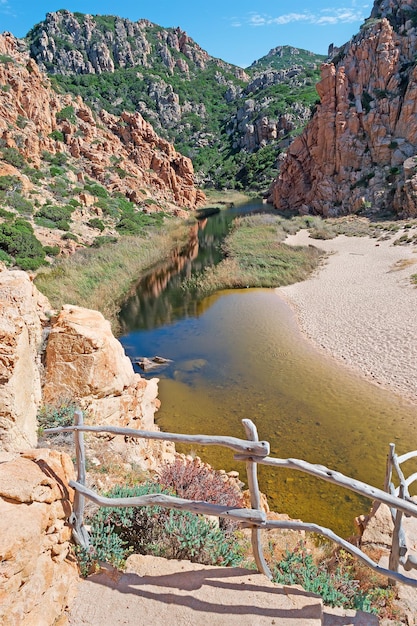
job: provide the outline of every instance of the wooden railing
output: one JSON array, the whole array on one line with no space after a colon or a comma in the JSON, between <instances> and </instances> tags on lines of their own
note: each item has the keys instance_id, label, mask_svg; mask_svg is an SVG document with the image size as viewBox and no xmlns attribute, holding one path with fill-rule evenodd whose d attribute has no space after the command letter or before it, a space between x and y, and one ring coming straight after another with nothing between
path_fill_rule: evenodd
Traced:
<instances>
[{"instance_id":1,"label":"wooden railing","mask_svg":"<svg viewBox=\"0 0 417 626\"><path fill-rule=\"evenodd\" d=\"M73 509L69 522L72 528L74 541L85 548L89 547L89 536L84 524L84 503L86 498L103 507L124 507L156 505L195 513L232 519L251 529L251 538L254 557L258 570L272 579L271 573L263 555L261 540L261 531L267 529L286 529L313 532L321 535L332 541L360 560L376 572L398 582L417 587L417 581L398 572L400 561L407 570L417 567L415 559L406 556L407 549L403 530L399 530L403 514L417 518L417 504L412 501L408 493L408 487L417 477L417 473L406 480L400 468L401 463L417 455L417 451L397 458L391 445L387 467L386 490L382 490L346 476L322 465L314 465L299 459L281 459L268 456L270 451L269 442L259 441L256 427L251 420L242 420L247 440L223 436L189 435L140 430L110 426L90 426L83 423L82 411L75 411L75 426L46 429L44 433L74 432L76 452L77 481L70 481L69 485L75 490ZM152 494L128 498L107 498L86 487L86 462L83 432L102 433L138 438L205 445L217 445L227 447L235 451L235 460L246 462L247 479L252 509L236 508L199 501L195 501L162 494ZM261 496L258 484L257 464L294 469L346 488L372 500L386 504L393 511L394 527L393 539L398 536L400 558L396 558L396 545L391 552L389 569L381 567L357 547L335 534L332 530L313 523L269 520L261 509ZM398 494L392 486L392 468L396 469L401 481Z\"/></svg>"},{"instance_id":2,"label":"wooden railing","mask_svg":"<svg viewBox=\"0 0 417 626\"><path fill-rule=\"evenodd\" d=\"M409 486L417 481L417 472L412 474L406 479L400 465L413 458L417 458L417 451L412 451L408 453L398 456L395 451L395 444L391 443L389 449L384 487L387 492L402 499L410 498ZM400 563L401 563L405 570L417 569L417 558L412 555L408 555L406 535L403 526L403 511L390 507L391 514L394 526L389 564L391 570L397 571ZM393 482L393 475L394 471L399 484L396 488Z\"/></svg>"}]
</instances>

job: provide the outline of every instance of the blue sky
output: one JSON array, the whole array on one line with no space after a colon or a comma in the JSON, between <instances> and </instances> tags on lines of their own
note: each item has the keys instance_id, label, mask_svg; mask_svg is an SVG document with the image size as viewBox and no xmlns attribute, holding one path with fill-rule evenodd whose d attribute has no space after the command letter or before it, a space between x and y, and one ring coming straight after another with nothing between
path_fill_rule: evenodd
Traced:
<instances>
[{"instance_id":1,"label":"blue sky","mask_svg":"<svg viewBox=\"0 0 417 626\"><path fill-rule=\"evenodd\" d=\"M208 0L201 3L197 0L155 0L148 2L137 0L122 0L117 3L106 0L58 0L0 0L0 32L8 30L18 37L23 37L33 25L43 20L47 12L56 11L63 8L84 13L118 15L135 21L143 17L164 27L179 26L189 34L195 41L212 55L245 68L277 45L290 45L326 55L330 43L340 45L349 40L351 36L358 32L360 26L370 14L373 1L363 2L356 0L298 0L294 5L286 0Z\"/></svg>"}]
</instances>

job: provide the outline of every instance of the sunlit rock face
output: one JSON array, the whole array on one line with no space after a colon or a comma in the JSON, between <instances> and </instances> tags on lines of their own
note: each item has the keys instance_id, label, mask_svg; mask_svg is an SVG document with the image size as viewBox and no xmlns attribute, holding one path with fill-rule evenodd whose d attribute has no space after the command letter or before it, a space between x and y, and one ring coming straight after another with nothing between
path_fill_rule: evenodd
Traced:
<instances>
[{"instance_id":1,"label":"sunlit rock face","mask_svg":"<svg viewBox=\"0 0 417 626\"><path fill-rule=\"evenodd\" d=\"M305 131L292 143L280 168L280 174L272 186L270 199L277 208L327 216L366 211L393 211L402 217L415 217L417 213L417 71L414 60L417 48L417 28L412 14L417 8L417 1L403 2L386 1L375 2L371 17L364 24L359 34L337 51L332 60L322 65L322 76L317 88L320 101Z\"/></svg>"}]
</instances>

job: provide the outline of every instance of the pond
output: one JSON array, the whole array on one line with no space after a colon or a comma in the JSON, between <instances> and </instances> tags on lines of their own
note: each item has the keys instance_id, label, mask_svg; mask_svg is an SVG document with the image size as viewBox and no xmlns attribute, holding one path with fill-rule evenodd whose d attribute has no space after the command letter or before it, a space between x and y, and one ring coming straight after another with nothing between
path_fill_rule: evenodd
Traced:
<instances>
[{"instance_id":1,"label":"pond","mask_svg":"<svg viewBox=\"0 0 417 626\"><path fill-rule=\"evenodd\" d=\"M368 382L324 356L300 333L293 312L274 289L248 289L220 292L200 302L193 299L181 289L182 278L221 258L220 244L231 220L238 213L268 210L263 204L254 202L210 218L190 235L189 249L166 266L157 268L141 281L121 312L120 319L124 332L121 340L130 358L159 355L172 360L171 364L150 376L158 376L161 407L155 419L163 431L230 435L245 438L241 419L248 418L255 422L260 438L271 442L271 455L283 458L294 457L321 464L382 488L389 442L395 442L400 453L417 447L417 426L415 422L415 408L404 400ZM267 495L272 509L306 521L324 525L345 536L352 534L354 517L369 510L370 502L352 493L301 473L260 467L260 487ZM233 453L221 448L205 448L185 446L180 451L195 453L218 468L237 469L244 481L245 465L233 460Z\"/></svg>"}]
</instances>

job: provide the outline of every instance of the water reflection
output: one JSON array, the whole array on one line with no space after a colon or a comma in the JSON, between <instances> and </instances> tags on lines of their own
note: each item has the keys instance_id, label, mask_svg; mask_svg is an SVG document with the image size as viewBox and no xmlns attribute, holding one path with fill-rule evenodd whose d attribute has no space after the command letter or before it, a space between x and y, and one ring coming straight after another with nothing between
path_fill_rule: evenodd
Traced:
<instances>
[{"instance_id":1,"label":"water reflection","mask_svg":"<svg viewBox=\"0 0 417 626\"><path fill-rule=\"evenodd\" d=\"M199 303L188 293L181 288L183 280L202 271L205 267L217 264L222 258L221 244L234 218L238 215L271 211L270 207L256 200L243 205L232 207L208 218L200 220L190 228L190 237L187 245L174 251L171 259L152 269L136 286L124 305L120 314L119 320L123 334L140 329L149 329L169 324L176 320L199 314Z\"/></svg>"}]
</instances>

